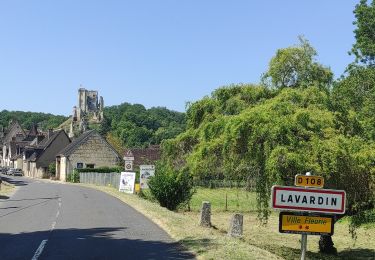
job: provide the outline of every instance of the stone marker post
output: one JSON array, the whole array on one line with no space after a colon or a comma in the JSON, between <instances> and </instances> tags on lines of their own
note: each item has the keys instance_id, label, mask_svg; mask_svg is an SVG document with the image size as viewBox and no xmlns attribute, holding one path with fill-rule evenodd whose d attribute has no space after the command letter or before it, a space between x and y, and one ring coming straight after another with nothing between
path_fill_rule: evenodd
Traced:
<instances>
[{"instance_id":1,"label":"stone marker post","mask_svg":"<svg viewBox=\"0 0 375 260\"><path fill-rule=\"evenodd\" d=\"M203 201L202 204L200 219L200 221L199 225L205 227L211 227L211 206L210 202L207 201Z\"/></svg>"},{"instance_id":2,"label":"stone marker post","mask_svg":"<svg viewBox=\"0 0 375 260\"><path fill-rule=\"evenodd\" d=\"M241 214L234 214L231 219L230 222L229 228L228 235L232 237L241 237L243 234L243 215Z\"/></svg>"}]
</instances>

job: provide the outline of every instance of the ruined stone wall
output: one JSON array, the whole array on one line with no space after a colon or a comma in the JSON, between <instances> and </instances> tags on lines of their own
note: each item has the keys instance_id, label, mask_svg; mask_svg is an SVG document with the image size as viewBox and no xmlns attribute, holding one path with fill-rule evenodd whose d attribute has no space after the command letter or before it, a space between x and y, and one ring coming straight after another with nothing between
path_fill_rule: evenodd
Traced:
<instances>
[{"instance_id":1,"label":"ruined stone wall","mask_svg":"<svg viewBox=\"0 0 375 260\"><path fill-rule=\"evenodd\" d=\"M96 121L99 122L101 121L103 116L102 116L104 105L104 101L103 97L99 97L98 95L98 91L92 90L87 90L84 88L80 88L78 91L78 105L75 109L74 107L73 110L72 118L74 122L80 122L82 118L86 115L88 115Z\"/></svg>"},{"instance_id":2,"label":"ruined stone wall","mask_svg":"<svg viewBox=\"0 0 375 260\"><path fill-rule=\"evenodd\" d=\"M98 92L96 91L87 91L87 101L86 99L87 104L87 108L86 112L94 112L98 111L99 107L98 104Z\"/></svg>"}]
</instances>

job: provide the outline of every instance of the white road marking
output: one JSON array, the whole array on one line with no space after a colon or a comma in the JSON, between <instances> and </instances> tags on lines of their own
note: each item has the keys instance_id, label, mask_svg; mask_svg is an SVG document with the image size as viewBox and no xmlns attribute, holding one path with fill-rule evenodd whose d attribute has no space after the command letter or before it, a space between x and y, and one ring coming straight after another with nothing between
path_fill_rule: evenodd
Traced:
<instances>
[{"instance_id":1,"label":"white road marking","mask_svg":"<svg viewBox=\"0 0 375 260\"><path fill-rule=\"evenodd\" d=\"M32 259L33 260L37 260L42 253L45 246L48 240L46 239L47 240L43 240L38 248L35 253Z\"/></svg>"},{"instance_id":2,"label":"white road marking","mask_svg":"<svg viewBox=\"0 0 375 260\"><path fill-rule=\"evenodd\" d=\"M49 231L53 231L56 225L56 221L54 221L51 226L51 230Z\"/></svg>"},{"instance_id":3,"label":"white road marking","mask_svg":"<svg viewBox=\"0 0 375 260\"><path fill-rule=\"evenodd\" d=\"M48 241L48 239L44 239L46 240L43 240L38 248L35 253L32 259L30 260L38 260L38 259L42 253ZM52 232L54 230L57 223L57 220L59 216L61 207L62 205L62 201L60 197L58 200L58 209L56 214L55 221L54 220L51 226L50 232Z\"/></svg>"}]
</instances>

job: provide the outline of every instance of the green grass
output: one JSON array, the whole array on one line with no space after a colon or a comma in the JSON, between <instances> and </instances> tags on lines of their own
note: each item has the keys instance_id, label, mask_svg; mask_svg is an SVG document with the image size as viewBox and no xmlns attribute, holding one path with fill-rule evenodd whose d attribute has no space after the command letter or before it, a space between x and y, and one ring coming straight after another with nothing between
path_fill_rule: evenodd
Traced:
<instances>
[{"instance_id":1,"label":"green grass","mask_svg":"<svg viewBox=\"0 0 375 260\"><path fill-rule=\"evenodd\" d=\"M14 190L14 186L8 183L3 181L1 185L0 194L0 198L10 198L8 197Z\"/></svg>"},{"instance_id":2,"label":"green grass","mask_svg":"<svg viewBox=\"0 0 375 260\"><path fill-rule=\"evenodd\" d=\"M224 211L235 212L252 212L256 211L256 194L253 192L248 192L241 188L237 189L233 188L221 188L217 189L201 188L197 188L196 192L193 196L190 202L190 209L197 212L201 209L202 201L209 201L211 204L211 208L213 212L220 212Z\"/></svg>"},{"instance_id":3,"label":"green grass","mask_svg":"<svg viewBox=\"0 0 375 260\"><path fill-rule=\"evenodd\" d=\"M266 226L259 225L256 212L249 211L249 206L243 206L244 224L244 234L242 238L238 239L228 237L227 232L229 225L229 221L233 214L230 210L236 211L241 209L241 204L255 206L255 195L240 190L237 200L237 189L223 189L214 190L208 189L198 189L192 200L190 212L182 210L174 212L161 207L156 203L136 196L122 193L113 188L88 185L83 185L98 189L118 198L148 217L165 230L177 241L190 251L195 253L198 259L300 259L300 235L278 233L278 212L273 212ZM375 259L375 244L373 239L375 235L375 227L369 226L357 228L357 240L353 240L349 234L347 221L341 221L335 224L335 233L332 239L338 251L338 256L323 255L319 251L318 244L319 236L308 236L307 259L328 259L332 260L347 259ZM199 226L199 209L202 201L211 201L213 209L211 220L214 228L204 228ZM226 211L219 210L225 203L225 192L234 196L234 206ZM240 206L237 207L237 201L240 201ZM224 200L222 195L224 192Z\"/></svg>"},{"instance_id":4,"label":"green grass","mask_svg":"<svg viewBox=\"0 0 375 260\"><path fill-rule=\"evenodd\" d=\"M205 188L198 187L191 200L188 207L187 204L180 209L184 211L188 210L189 206L191 211L195 212L199 212L203 201L209 201L211 204L211 208L212 212L256 212L256 196L255 192L250 192L246 191L242 188L219 188L215 189ZM151 201L154 201L151 195L149 190L144 190L143 194L145 198Z\"/></svg>"}]
</instances>

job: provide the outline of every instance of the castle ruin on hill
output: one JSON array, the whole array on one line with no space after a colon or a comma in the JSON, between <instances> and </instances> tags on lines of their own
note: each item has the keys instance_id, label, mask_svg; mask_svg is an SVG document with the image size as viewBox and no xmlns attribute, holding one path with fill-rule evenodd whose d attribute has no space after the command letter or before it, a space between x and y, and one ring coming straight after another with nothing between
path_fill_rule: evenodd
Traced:
<instances>
[{"instance_id":1,"label":"castle ruin on hill","mask_svg":"<svg viewBox=\"0 0 375 260\"><path fill-rule=\"evenodd\" d=\"M72 137L80 135L78 134L86 131L89 123L93 123L93 124L102 122L103 118L104 101L103 97L98 95L98 91L92 90L87 90L84 88L78 88L78 106L74 106L72 116L70 127L69 136Z\"/></svg>"}]
</instances>

